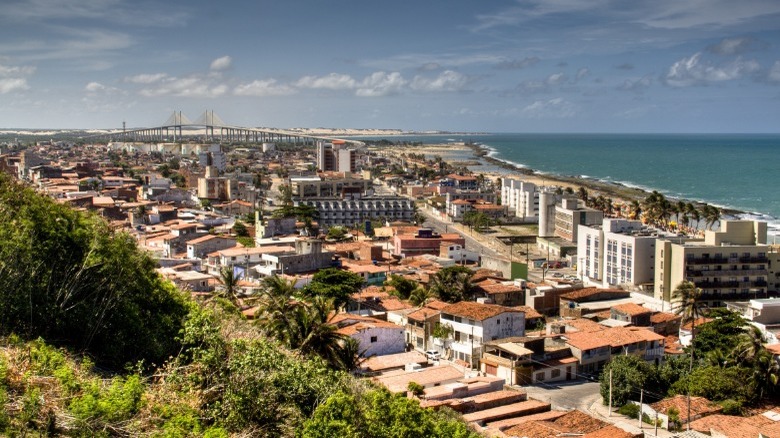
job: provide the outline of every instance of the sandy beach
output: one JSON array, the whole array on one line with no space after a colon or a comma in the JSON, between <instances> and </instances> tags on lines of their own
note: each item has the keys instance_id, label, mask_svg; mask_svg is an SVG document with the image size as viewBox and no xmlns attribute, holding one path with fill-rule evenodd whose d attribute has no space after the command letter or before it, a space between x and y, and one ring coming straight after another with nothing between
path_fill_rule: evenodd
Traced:
<instances>
[{"instance_id":1,"label":"sandy beach","mask_svg":"<svg viewBox=\"0 0 780 438\"><path fill-rule=\"evenodd\" d=\"M532 183L540 187L560 187L564 189L570 187L576 192L580 187L584 187L591 197L601 195L612 198L614 202L628 202L635 199L641 201L648 195L646 191L617 184L604 183L600 181L556 175L538 173L528 168L519 168L508 163L486 156L486 151L475 145L469 145L461 143L448 143L446 144L399 145L379 147L374 150L386 150L390 149L397 154L406 153L425 154L429 159L438 155L445 161L454 166L466 166L476 174L481 174L493 180L504 177L513 178ZM484 166L490 170L480 171L480 166Z\"/></svg>"}]
</instances>

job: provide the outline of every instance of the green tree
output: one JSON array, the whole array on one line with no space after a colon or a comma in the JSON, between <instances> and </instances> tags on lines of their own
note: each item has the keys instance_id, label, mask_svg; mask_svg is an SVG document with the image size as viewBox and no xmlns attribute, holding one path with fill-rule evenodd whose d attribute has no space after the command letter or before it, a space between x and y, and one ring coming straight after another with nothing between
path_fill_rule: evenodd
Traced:
<instances>
[{"instance_id":1,"label":"green tree","mask_svg":"<svg viewBox=\"0 0 780 438\"><path fill-rule=\"evenodd\" d=\"M399 275L392 274L388 280L386 280L385 284L394 288L400 298L405 299L409 299L411 295L418 287L418 283L412 280L406 278Z\"/></svg>"},{"instance_id":2,"label":"green tree","mask_svg":"<svg viewBox=\"0 0 780 438\"><path fill-rule=\"evenodd\" d=\"M654 378L654 370L652 366L637 356L633 355L621 355L613 358L604 368L600 377L600 392L604 405L608 404L609 400L610 386L610 371L612 375L612 400L613 406L624 406L632 397L638 398L639 390L645 387L645 383Z\"/></svg>"},{"instance_id":3,"label":"green tree","mask_svg":"<svg viewBox=\"0 0 780 438\"><path fill-rule=\"evenodd\" d=\"M430 278L429 289L442 300L451 303L473 299L475 288L471 281L473 273L469 268L462 266L451 266L440 270Z\"/></svg>"},{"instance_id":4,"label":"green tree","mask_svg":"<svg viewBox=\"0 0 780 438\"><path fill-rule=\"evenodd\" d=\"M249 237L249 232L246 226L243 222L236 220L232 228L233 232L239 237Z\"/></svg>"},{"instance_id":5,"label":"green tree","mask_svg":"<svg viewBox=\"0 0 780 438\"><path fill-rule=\"evenodd\" d=\"M238 284L240 277L236 275L233 266L223 266L219 272L219 279L222 284L217 293L219 297L227 300L237 307L239 307L238 296L239 287Z\"/></svg>"},{"instance_id":6,"label":"green tree","mask_svg":"<svg viewBox=\"0 0 780 438\"><path fill-rule=\"evenodd\" d=\"M333 300L336 308L342 307L347 301L350 295L357 292L362 288L364 281L360 275L348 271L335 268L326 268L315 273L310 284L305 287L303 291L303 295L311 297L321 296Z\"/></svg>"},{"instance_id":7,"label":"green tree","mask_svg":"<svg viewBox=\"0 0 780 438\"><path fill-rule=\"evenodd\" d=\"M73 210L12 181L5 175L0 176L0 283L13 286L0 296L0 331L6 334L13 332L32 338L56 339L60 343L88 352L104 365L117 366L143 359L149 364L159 364L179 348L175 340L187 311L184 296L169 283L161 279L155 271L156 263L148 254L138 249L135 239L125 233L112 231L102 218Z\"/></svg>"}]
</instances>

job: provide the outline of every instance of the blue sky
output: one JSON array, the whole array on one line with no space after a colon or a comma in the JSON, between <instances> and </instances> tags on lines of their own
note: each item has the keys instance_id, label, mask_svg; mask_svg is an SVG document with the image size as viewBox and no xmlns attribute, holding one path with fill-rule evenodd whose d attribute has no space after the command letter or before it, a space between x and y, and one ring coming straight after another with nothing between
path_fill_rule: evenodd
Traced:
<instances>
[{"instance_id":1,"label":"blue sky","mask_svg":"<svg viewBox=\"0 0 780 438\"><path fill-rule=\"evenodd\" d=\"M780 0L634 0L407 1L383 2L343 0L278 1L4 0L0 4L0 128L99 128L157 126L176 109L194 120L205 110L213 110L227 123L243 126L370 128L506 132L780 132Z\"/></svg>"}]
</instances>

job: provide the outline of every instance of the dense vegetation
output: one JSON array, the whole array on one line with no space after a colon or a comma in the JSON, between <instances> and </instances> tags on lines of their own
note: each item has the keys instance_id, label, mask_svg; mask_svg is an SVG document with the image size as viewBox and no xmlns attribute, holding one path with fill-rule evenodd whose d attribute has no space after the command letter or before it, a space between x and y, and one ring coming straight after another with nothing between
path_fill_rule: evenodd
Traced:
<instances>
[{"instance_id":1,"label":"dense vegetation","mask_svg":"<svg viewBox=\"0 0 780 438\"><path fill-rule=\"evenodd\" d=\"M268 300L277 299L277 318L289 317L286 334L304 342L296 346L268 336L271 326L255 325L245 320L228 299L215 297L201 306L155 275L153 261L125 234L112 232L100 218L71 210L0 175L0 280L6 287L0 300L0 435L15 436L35 435L96 436L222 437L232 435L268 437L287 436L411 437L416 436L475 436L451 410L437 412L421 409L416 401L355 379L326 360L312 340L333 328L311 323L355 286L356 280L328 270L317 277L311 287L291 301L287 283L269 281ZM299 303L288 315L283 303Z\"/></svg>"},{"instance_id":2,"label":"dense vegetation","mask_svg":"<svg viewBox=\"0 0 780 438\"><path fill-rule=\"evenodd\" d=\"M668 357L660 367L650 364L636 356L628 355L616 357L606 366L601 375L601 394L605 404L609 397L609 374L611 369L613 383L612 394L614 406L622 406L630 400L639 401L640 389L644 388L644 401L652 402L664 397L680 394L704 397L721 404L726 414L740 414L747 408L760 405L770 400L776 402L780 367L766 348L760 332L736 313L723 309L712 309L707 316L713 319L697 328L692 348L688 348L685 355Z\"/></svg>"}]
</instances>

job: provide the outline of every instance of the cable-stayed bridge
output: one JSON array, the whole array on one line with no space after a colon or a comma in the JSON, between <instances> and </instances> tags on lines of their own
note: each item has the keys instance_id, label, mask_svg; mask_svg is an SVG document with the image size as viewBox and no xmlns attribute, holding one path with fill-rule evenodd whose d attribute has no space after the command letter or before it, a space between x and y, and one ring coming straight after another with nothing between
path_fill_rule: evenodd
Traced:
<instances>
[{"instance_id":1,"label":"cable-stayed bridge","mask_svg":"<svg viewBox=\"0 0 780 438\"><path fill-rule=\"evenodd\" d=\"M281 143L314 144L318 141L341 141L352 144L362 146L363 142L356 140L314 135L303 132L270 128L255 128L234 126L226 124L214 111L206 111L197 119L193 122L179 111L175 111L162 125L149 128L137 128L117 130L89 136L85 138L104 138L110 141L145 142L176 142L193 140L203 142Z\"/></svg>"}]
</instances>

